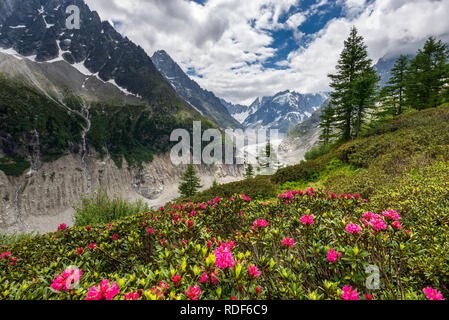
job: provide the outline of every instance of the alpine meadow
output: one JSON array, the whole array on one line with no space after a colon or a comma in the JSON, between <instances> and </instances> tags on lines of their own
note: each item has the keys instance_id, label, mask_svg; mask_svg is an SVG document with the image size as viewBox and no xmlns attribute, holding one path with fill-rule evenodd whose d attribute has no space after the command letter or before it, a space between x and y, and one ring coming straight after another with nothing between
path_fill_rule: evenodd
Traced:
<instances>
[{"instance_id":1,"label":"alpine meadow","mask_svg":"<svg viewBox=\"0 0 449 320\"><path fill-rule=\"evenodd\" d=\"M153 300L144 309L159 308L169 317L261 316L279 317L270 301L335 300L349 308L347 300L445 300L449 295L449 35L449 1L355 0L328 1L316 0L169 0L0 0L0 300ZM156 305L162 300L180 300L182 304Z\"/></svg>"}]
</instances>

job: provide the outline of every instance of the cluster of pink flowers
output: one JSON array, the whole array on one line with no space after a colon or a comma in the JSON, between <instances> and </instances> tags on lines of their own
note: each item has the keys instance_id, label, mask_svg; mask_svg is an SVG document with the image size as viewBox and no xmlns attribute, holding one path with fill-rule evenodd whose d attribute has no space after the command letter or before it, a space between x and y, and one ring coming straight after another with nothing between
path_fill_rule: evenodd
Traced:
<instances>
[{"instance_id":1,"label":"cluster of pink flowers","mask_svg":"<svg viewBox=\"0 0 449 320\"><path fill-rule=\"evenodd\" d=\"M208 275L208 273L204 273L201 277L200 279L200 283L206 283L204 282L211 283L211 281L214 285L217 284L218 281L216 277L218 273L214 272Z\"/></svg>"},{"instance_id":2,"label":"cluster of pink flowers","mask_svg":"<svg viewBox=\"0 0 449 320\"><path fill-rule=\"evenodd\" d=\"M345 286L341 289L343 290L343 294L342 294L341 298L345 300L360 300L358 294L359 293L355 290L353 290L352 286Z\"/></svg>"},{"instance_id":3,"label":"cluster of pink flowers","mask_svg":"<svg viewBox=\"0 0 449 320\"><path fill-rule=\"evenodd\" d=\"M125 300L137 300L140 296L141 295L137 292L131 292L127 294L125 294Z\"/></svg>"},{"instance_id":4,"label":"cluster of pink flowers","mask_svg":"<svg viewBox=\"0 0 449 320\"><path fill-rule=\"evenodd\" d=\"M88 293L86 300L113 300L114 296L115 296L120 293L119 292L119 288L116 282L110 283L108 279L106 279L102 281L98 287L96 286L89 288Z\"/></svg>"},{"instance_id":5,"label":"cluster of pink flowers","mask_svg":"<svg viewBox=\"0 0 449 320\"><path fill-rule=\"evenodd\" d=\"M189 290L186 290L185 292L189 299L190 300L198 300L199 296L201 293L201 291L199 287L197 286L194 287L190 286Z\"/></svg>"},{"instance_id":6,"label":"cluster of pink flowers","mask_svg":"<svg viewBox=\"0 0 449 320\"><path fill-rule=\"evenodd\" d=\"M387 225L384 220L381 216L377 214L373 214L371 218L368 223L377 231L385 230L387 229Z\"/></svg>"},{"instance_id":7,"label":"cluster of pink flowers","mask_svg":"<svg viewBox=\"0 0 449 320\"><path fill-rule=\"evenodd\" d=\"M342 255L336 251L334 251L331 247L328 253L327 258L329 262L333 262L337 261L338 257L342 257Z\"/></svg>"},{"instance_id":8,"label":"cluster of pink flowers","mask_svg":"<svg viewBox=\"0 0 449 320\"><path fill-rule=\"evenodd\" d=\"M58 226L58 230L61 231L65 230L67 227L68 226L64 223L63 223Z\"/></svg>"},{"instance_id":9,"label":"cluster of pink flowers","mask_svg":"<svg viewBox=\"0 0 449 320\"><path fill-rule=\"evenodd\" d=\"M422 290L422 292L426 295L429 300L445 300L441 292L436 290L437 289L430 288L432 287L428 287Z\"/></svg>"},{"instance_id":10,"label":"cluster of pink flowers","mask_svg":"<svg viewBox=\"0 0 449 320\"><path fill-rule=\"evenodd\" d=\"M300 218L301 223L305 225L309 224L312 225L314 224L313 216L311 215L305 215Z\"/></svg>"},{"instance_id":11,"label":"cluster of pink flowers","mask_svg":"<svg viewBox=\"0 0 449 320\"><path fill-rule=\"evenodd\" d=\"M346 231L353 234L354 233L360 234L361 233L361 229L359 225L355 224L348 224L346 227Z\"/></svg>"},{"instance_id":12,"label":"cluster of pink flowers","mask_svg":"<svg viewBox=\"0 0 449 320\"><path fill-rule=\"evenodd\" d=\"M256 228L261 228L268 227L269 223L266 220L262 219L256 219L258 220L253 223L252 231L253 230Z\"/></svg>"},{"instance_id":13,"label":"cluster of pink flowers","mask_svg":"<svg viewBox=\"0 0 449 320\"><path fill-rule=\"evenodd\" d=\"M289 190L287 190L285 194L279 194L278 197L280 199L293 199L294 197L293 193Z\"/></svg>"},{"instance_id":14,"label":"cluster of pink flowers","mask_svg":"<svg viewBox=\"0 0 449 320\"><path fill-rule=\"evenodd\" d=\"M176 274L174 274L171 279L171 281L176 285L174 286L178 286L180 282L182 279L180 275Z\"/></svg>"},{"instance_id":15,"label":"cluster of pink flowers","mask_svg":"<svg viewBox=\"0 0 449 320\"><path fill-rule=\"evenodd\" d=\"M0 255L0 260L7 258L11 255L11 252L5 252Z\"/></svg>"},{"instance_id":16,"label":"cluster of pink flowers","mask_svg":"<svg viewBox=\"0 0 449 320\"><path fill-rule=\"evenodd\" d=\"M401 229L402 227L401 223L398 221L394 221L392 224L393 227L397 229Z\"/></svg>"},{"instance_id":17,"label":"cluster of pink flowers","mask_svg":"<svg viewBox=\"0 0 449 320\"><path fill-rule=\"evenodd\" d=\"M393 220L400 220L400 217L398 213L396 212L398 211L388 210L382 213L384 216L389 218Z\"/></svg>"},{"instance_id":18,"label":"cluster of pink flowers","mask_svg":"<svg viewBox=\"0 0 449 320\"><path fill-rule=\"evenodd\" d=\"M387 229L387 225L383 217L384 216L388 219L394 220L391 224L394 228L399 229L397 230L402 229L401 223L397 220L401 220L399 214L395 211L391 210L387 210L382 213L383 216L377 214L372 213L370 212L366 212L361 220L365 227L367 227L370 225L377 231L385 230Z\"/></svg>"},{"instance_id":19,"label":"cluster of pink flowers","mask_svg":"<svg viewBox=\"0 0 449 320\"><path fill-rule=\"evenodd\" d=\"M7 259L7 258L10 259L11 263L10 261L10 266L14 265L14 263L19 259L17 258L12 258L11 256L11 252L5 252L0 255L0 260Z\"/></svg>"},{"instance_id":20,"label":"cluster of pink flowers","mask_svg":"<svg viewBox=\"0 0 449 320\"><path fill-rule=\"evenodd\" d=\"M243 194L240 195L243 200L247 202L250 202L251 200L251 198Z\"/></svg>"},{"instance_id":21,"label":"cluster of pink flowers","mask_svg":"<svg viewBox=\"0 0 449 320\"><path fill-rule=\"evenodd\" d=\"M282 241L282 245L284 246L293 247L294 243L294 240L290 238L286 238Z\"/></svg>"},{"instance_id":22,"label":"cluster of pink flowers","mask_svg":"<svg viewBox=\"0 0 449 320\"><path fill-rule=\"evenodd\" d=\"M70 268L72 269L67 269L60 275L58 274L50 287L59 292L62 288L62 290L67 291L71 289L72 284L73 284L79 281L82 275L82 270L75 268Z\"/></svg>"},{"instance_id":23,"label":"cluster of pink flowers","mask_svg":"<svg viewBox=\"0 0 449 320\"><path fill-rule=\"evenodd\" d=\"M159 287L153 287L149 290L148 291L150 294L156 297L156 300L164 299L166 291L168 290L170 286L166 283L163 281L161 281L158 286Z\"/></svg>"},{"instance_id":24,"label":"cluster of pink flowers","mask_svg":"<svg viewBox=\"0 0 449 320\"><path fill-rule=\"evenodd\" d=\"M252 265L248 266L248 272L251 278L255 277L259 277L260 276L260 272L256 266Z\"/></svg>"},{"instance_id":25,"label":"cluster of pink flowers","mask_svg":"<svg viewBox=\"0 0 449 320\"><path fill-rule=\"evenodd\" d=\"M234 267L235 262L232 255L232 249L234 245L234 243L223 243L214 251L214 255L216 258L215 264L218 268L222 269L226 269L227 267L232 268Z\"/></svg>"}]
</instances>

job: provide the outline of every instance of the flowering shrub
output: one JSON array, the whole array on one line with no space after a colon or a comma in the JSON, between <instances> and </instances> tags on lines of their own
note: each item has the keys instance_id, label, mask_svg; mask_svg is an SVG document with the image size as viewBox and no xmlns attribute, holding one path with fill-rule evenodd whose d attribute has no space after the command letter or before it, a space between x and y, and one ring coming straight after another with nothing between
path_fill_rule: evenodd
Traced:
<instances>
[{"instance_id":1,"label":"flowering shrub","mask_svg":"<svg viewBox=\"0 0 449 320\"><path fill-rule=\"evenodd\" d=\"M377 208L357 195L340 195L309 189L304 191L289 191L270 202L253 200L246 196L236 195L230 199L218 198L205 203L183 203L169 204L158 210L142 213L103 225L92 225L88 227L61 228L54 233L39 236L2 247L0 254L0 299L160 300L183 299L345 299L349 300L416 299L438 299L449 293L443 279L417 262L426 260L427 254L421 247L421 238L428 230L416 228L415 216L408 216L399 202L397 212L390 207ZM367 289L367 266L376 266L379 270L379 289ZM422 217L421 221L429 229L435 227L443 217Z\"/></svg>"}]
</instances>

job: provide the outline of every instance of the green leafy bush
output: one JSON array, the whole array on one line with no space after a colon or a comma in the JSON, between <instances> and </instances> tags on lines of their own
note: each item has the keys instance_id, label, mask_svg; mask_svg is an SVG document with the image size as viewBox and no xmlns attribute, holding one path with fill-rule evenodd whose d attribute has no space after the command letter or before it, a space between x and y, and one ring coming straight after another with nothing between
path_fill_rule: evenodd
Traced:
<instances>
[{"instance_id":1,"label":"green leafy bush","mask_svg":"<svg viewBox=\"0 0 449 320\"><path fill-rule=\"evenodd\" d=\"M22 158L16 157L14 158L0 158L0 170L2 170L6 175L13 176L19 176L23 174L26 170L30 168L30 163Z\"/></svg>"},{"instance_id":2,"label":"green leafy bush","mask_svg":"<svg viewBox=\"0 0 449 320\"><path fill-rule=\"evenodd\" d=\"M96 224L106 223L125 217L133 215L137 212L145 212L149 211L149 207L140 199L132 203L120 197L118 198L110 198L104 190L100 190L91 197L83 197L78 205L74 207L75 211L74 216L74 221L76 225L81 226Z\"/></svg>"},{"instance_id":3,"label":"green leafy bush","mask_svg":"<svg viewBox=\"0 0 449 320\"><path fill-rule=\"evenodd\" d=\"M445 295L449 294L447 286L447 233L436 235L437 230L429 230L437 225L447 226L447 217L438 215L421 215L418 228L415 216L403 211L406 207L393 200L395 195L386 195L403 214L398 218L392 212L376 207L377 219L363 221L375 203L366 203L357 195L338 195L313 190L286 192L271 202L254 201L243 195L226 200L216 198L208 204L200 203L168 204L156 211L143 213L104 224L70 228L61 225L56 232L24 240L4 247L0 264L0 299L125 299L134 298L147 300L172 299L346 299L350 296L362 299L425 299L422 289L432 286ZM378 269L380 275L377 289L367 287L367 268ZM109 295L104 296L93 289L101 283L108 289ZM438 237L431 252L424 250L433 237ZM77 277L70 278L71 270L76 271Z\"/></svg>"},{"instance_id":4,"label":"green leafy bush","mask_svg":"<svg viewBox=\"0 0 449 320\"><path fill-rule=\"evenodd\" d=\"M267 199L277 196L277 185L271 182L271 176L257 176L256 178L235 182L227 184L217 185L194 196L191 200L195 202L199 202L206 201L212 199L217 196L224 198L229 198L233 196L236 192L247 195L254 199Z\"/></svg>"}]
</instances>

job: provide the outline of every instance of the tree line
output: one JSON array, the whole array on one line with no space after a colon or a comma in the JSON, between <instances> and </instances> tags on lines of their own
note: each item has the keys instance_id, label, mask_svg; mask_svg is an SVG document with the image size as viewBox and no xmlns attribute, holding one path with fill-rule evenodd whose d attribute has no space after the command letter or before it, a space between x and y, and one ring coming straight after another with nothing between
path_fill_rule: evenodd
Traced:
<instances>
[{"instance_id":1,"label":"tree line","mask_svg":"<svg viewBox=\"0 0 449 320\"><path fill-rule=\"evenodd\" d=\"M367 46L365 45L363 37L358 34L357 28L353 27L348 38L344 43L344 47L337 64L335 74L328 74L331 81L330 86L333 90L330 96L330 104L322 113L320 126L322 133L320 139L321 145L329 145L330 143L347 141L360 136L363 128L379 122L386 121L411 109L421 110L438 106L449 101L449 48L447 44L432 37L428 38L423 48L419 49L414 59L402 54L398 59L390 73L390 81L381 89L378 84L380 79L373 66L373 61L368 58Z\"/></svg>"}]
</instances>

